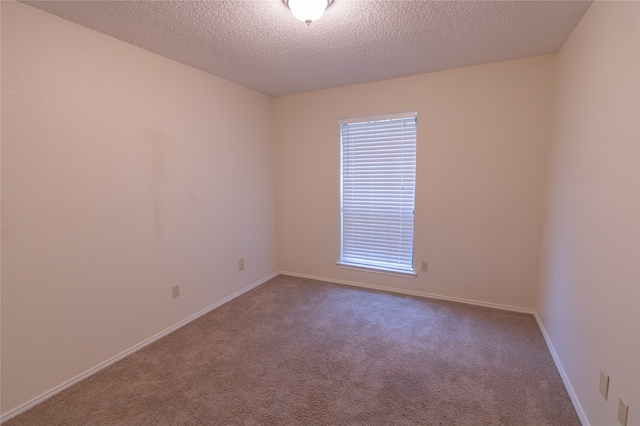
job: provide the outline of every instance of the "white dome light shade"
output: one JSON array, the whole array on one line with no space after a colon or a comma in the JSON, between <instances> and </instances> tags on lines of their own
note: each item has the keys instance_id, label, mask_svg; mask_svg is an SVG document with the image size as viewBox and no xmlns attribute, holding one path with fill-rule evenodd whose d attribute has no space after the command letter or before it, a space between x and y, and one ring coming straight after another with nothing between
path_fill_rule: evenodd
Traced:
<instances>
[{"instance_id":1,"label":"white dome light shade","mask_svg":"<svg viewBox=\"0 0 640 426\"><path fill-rule=\"evenodd\" d=\"M286 2L292 13L296 18L308 24L320 18L331 2L331 0L288 0Z\"/></svg>"}]
</instances>

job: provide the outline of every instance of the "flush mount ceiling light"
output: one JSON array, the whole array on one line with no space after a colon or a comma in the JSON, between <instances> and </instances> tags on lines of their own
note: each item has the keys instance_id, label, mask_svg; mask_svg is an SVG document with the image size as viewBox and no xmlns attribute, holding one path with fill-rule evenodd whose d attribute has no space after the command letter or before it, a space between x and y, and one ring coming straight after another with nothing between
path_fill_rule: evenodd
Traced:
<instances>
[{"instance_id":1,"label":"flush mount ceiling light","mask_svg":"<svg viewBox=\"0 0 640 426\"><path fill-rule=\"evenodd\" d=\"M331 4L334 0L282 0L289 8L294 16L308 25L322 16L324 12Z\"/></svg>"}]
</instances>

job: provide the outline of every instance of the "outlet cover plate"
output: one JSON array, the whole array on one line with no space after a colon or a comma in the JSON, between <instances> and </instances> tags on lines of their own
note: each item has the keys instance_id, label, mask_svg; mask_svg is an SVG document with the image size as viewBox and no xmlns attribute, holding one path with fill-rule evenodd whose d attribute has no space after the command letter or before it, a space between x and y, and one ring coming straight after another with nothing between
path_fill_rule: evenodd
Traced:
<instances>
[{"instance_id":1,"label":"outlet cover plate","mask_svg":"<svg viewBox=\"0 0 640 426\"><path fill-rule=\"evenodd\" d=\"M621 426L627 426L627 422L628 412L629 407L628 406L620 396L619 400L618 413L617 417L618 421Z\"/></svg>"},{"instance_id":2,"label":"outlet cover plate","mask_svg":"<svg viewBox=\"0 0 640 426\"><path fill-rule=\"evenodd\" d=\"M603 396L605 401L608 399L609 377L608 373L603 369L601 369L600 376L599 390L602 395Z\"/></svg>"}]
</instances>

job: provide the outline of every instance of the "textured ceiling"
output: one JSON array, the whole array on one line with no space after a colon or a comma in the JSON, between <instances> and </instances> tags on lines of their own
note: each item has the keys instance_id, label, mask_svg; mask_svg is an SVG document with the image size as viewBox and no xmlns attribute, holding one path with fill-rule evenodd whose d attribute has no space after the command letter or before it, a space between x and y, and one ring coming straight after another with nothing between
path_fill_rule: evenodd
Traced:
<instances>
[{"instance_id":1,"label":"textured ceiling","mask_svg":"<svg viewBox=\"0 0 640 426\"><path fill-rule=\"evenodd\" d=\"M453 68L557 52L561 47L590 5L591 1L515 1L335 0L320 19L308 26L294 18L281 0L139 1L26 1L25 3L153 52L271 96L278 96L424 73Z\"/></svg>"}]
</instances>

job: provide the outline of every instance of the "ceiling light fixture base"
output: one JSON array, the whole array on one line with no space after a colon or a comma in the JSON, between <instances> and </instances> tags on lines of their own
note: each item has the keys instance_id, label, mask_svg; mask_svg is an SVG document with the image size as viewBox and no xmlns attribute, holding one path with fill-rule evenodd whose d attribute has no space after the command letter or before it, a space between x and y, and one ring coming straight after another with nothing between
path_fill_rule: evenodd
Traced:
<instances>
[{"instance_id":1,"label":"ceiling light fixture base","mask_svg":"<svg viewBox=\"0 0 640 426\"><path fill-rule=\"evenodd\" d=\"M314 21L320 18L324 12L333 2L333 0L283 0L284 4L289 8L294 16L295 17L309 25Z\"/></svg>"}]
</instances>

